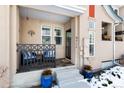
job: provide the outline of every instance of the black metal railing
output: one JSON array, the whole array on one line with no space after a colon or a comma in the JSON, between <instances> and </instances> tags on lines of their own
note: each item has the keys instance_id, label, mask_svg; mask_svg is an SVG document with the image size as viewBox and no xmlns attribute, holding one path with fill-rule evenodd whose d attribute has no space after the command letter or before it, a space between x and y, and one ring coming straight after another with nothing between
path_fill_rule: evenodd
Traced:
<instances>
[{"instance_id":1,"label":"black metal railing","mask_svg":"<svg viewBox=\"0 0 124 93\"><path fill-rule=\"evenodd\" d=\"M48 68L52 68L56 67L55 58L56 60L56 46L53 44L17 44L17 52L19 64L19 68L17 72L24 72L28 71L41 69Z\"/></svg>"}]
</instances>

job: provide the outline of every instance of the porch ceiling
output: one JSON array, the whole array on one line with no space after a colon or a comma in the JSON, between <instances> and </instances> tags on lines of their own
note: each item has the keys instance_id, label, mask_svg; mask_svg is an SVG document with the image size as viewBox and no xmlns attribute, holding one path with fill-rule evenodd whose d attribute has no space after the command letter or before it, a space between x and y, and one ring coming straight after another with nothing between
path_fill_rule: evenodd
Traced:
<instances>
[{"instance_id":1,"label":"porch ceiling","mask_svg":"<svg viewBox=\"0 0 124 93\"><path fill-rule=\"evenodd\" d=\"M67 5L69 6L65 5L23 5L23 7L26 7L40 10L48 12L62 15L66 16L73 17L83 14L85 10L83 7L75 6L71 6Z\"/></svg>"},{"instance_id":2,"label":"porch ceiling","mask_svg":"<svg viewBox=\"0 0 124 93\"><path fill-rule=\"evenodd\" d=\"M33 19L38 19L42 20L55 22L64 23L69 21L71 17L61 15L53 13L42 11L40 11L36 9L28 8L24 7L20 7L19 9L20 13L21 16L26 17L35 18Z\"/></svg>"}]
</instances>

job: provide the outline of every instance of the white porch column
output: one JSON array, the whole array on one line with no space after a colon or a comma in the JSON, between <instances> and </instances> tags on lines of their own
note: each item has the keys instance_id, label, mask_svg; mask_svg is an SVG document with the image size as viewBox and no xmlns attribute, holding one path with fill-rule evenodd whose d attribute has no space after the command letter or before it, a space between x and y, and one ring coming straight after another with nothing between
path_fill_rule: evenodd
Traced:
<instances>
[{"instance_id":1,"label":"white porch column","mask_svg":"<svg viewBox=\"0 0 124 93\"><path fill-rule=\"evenodd\" d=\"M10 20L9 16L10 18L10 6L6 5L0 5L0 12L1 10L0 17L0 87L9 87L10 85L10 58L9 53L10 55L10 48L9 50L10 46L10 40L9 42L10 36L10 28L9 30L10 26L10 23L9 18Z\"/></svg>"},{"instance_id":2,"label":"white porch column","mask_svg":"<svg viewBox=\"0 0 124 93\"><path fill-rule=\"evenodd\" d=\"M17 68L17 63L18 65L17 60L17 55L16 51L17 47L16 44L18 43L19 39L19 11L17 6L11 6L10 11L11 11L10 16L10 24L11 22L10 27L10 32L11 30L10 37L10 67L11 73L10 71L11 76L10 74L11 80L11 85L13 81L12 81L15 74L16 74Z\"/></svg>"},{"instance_id":3,"label":"white porch column","mask_svg":"<svg viewBox=\"0 0 124 93\"><path fill-rule=\"evenodd\" d=\"M71 26L72 34L72 38L71 45L72 43L71 47L72 45L71 51L72 51L71 55L72 63L74 63L78 68L79 66L79 19L77 15L76 17L74 17L71 21Z\"/></svg>"}]
</instances>

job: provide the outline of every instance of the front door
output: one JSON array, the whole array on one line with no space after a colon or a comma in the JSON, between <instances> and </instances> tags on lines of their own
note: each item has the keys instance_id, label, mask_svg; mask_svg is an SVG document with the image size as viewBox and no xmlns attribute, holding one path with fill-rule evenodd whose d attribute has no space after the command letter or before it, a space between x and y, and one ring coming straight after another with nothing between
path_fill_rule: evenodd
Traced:
<instances>
[{"instance_id":1,"label":"front door","mask_svg":"<svg viewBox=\"0 0 124 93\"><path fill-rule=\"evenodd\" d=\"M71 28L70 30L66 31L66 47L65 52L66 54L66 58L71 59Z\"/></svg>"}]
</instances>

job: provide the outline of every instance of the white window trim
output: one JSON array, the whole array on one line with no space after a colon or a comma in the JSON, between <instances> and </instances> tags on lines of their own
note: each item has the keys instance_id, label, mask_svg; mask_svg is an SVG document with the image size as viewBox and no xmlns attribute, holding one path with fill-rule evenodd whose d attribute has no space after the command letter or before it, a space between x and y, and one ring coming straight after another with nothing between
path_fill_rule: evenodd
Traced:
<instances>
[{"instance_id":1,"label":"white window trim","mask_svg":"<svg viewBox=\"0 0 124 93\"><path fill-rule=\"evenodd\" d=\"M110 37L111 35L110 40L103 40L102 37L102 28L101 31L101 41L106 42L111 42L113 39L113 33L112 28L113 30L113 24L110 22L105 21L101 21L101 29L102 27L102 23L104 22L110 24L111 24L111 30ZM109 31L110 31L110 30L109 29Z\"/></svg>"},{"instance_id":2,"label":"white window trim","mask_svg":"<svg viewBox=\"0 0 124 93\"><path fill-rule=\"evenodd\" d=\"M54 41L56 45L62 45L63 42L62 31L63 30L62 27L54 27L53 30L54 34L55 32L54 38L57 37L61 37L62 41L61 44L56 44L55 38ZM61 31L61 35L59 36L56 35L55 29L60 29Z\"/></svg>"},{"instance_id":3,"label":"white window trim","mask_svg":"<svg viewBox=\"0 0 124 93\"><path fill-rule=\"evenodd\" d=\"M96 28L96 21L92 20L89 20L88 22L88 26L89 32L91 30L95 30ZM90 22L94 22L94 28L90 28L89 24Z\"/></svg>"},{"instance_id":4,"label":"white window trim","mask_svg":"<svg viewBox=\"0 0 124 93\"><path fill-rule=\"evenodd\" d=\"M94 45L94 55L91 56L90 53L90 46L89 49L89 57L95 57L96 51L95 44L95 38L96 40L95 35L95 31L89 31L88 36L89 34L89 43L88 41L89 46L92 45ZM90 43L90 32L93 32L94 34L94 42L93 40L94 43Z\"/></svg>"},{"instance_id":5,"label":"white window trim","mask_svg":"<svg viewBox=\"0 0 124 93\"><path fill-rule=\"evenodd\" d=\"M41 41L42 45L43 44L42 40L43 38L42 37L45 36L50 36L50 44L52 44L52 26L48 25L41 25ZM43 31L42 28L45 27L49 27L50 29L50 35L43 35Z\"/></svg>"}]
</instances>

